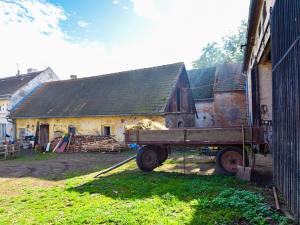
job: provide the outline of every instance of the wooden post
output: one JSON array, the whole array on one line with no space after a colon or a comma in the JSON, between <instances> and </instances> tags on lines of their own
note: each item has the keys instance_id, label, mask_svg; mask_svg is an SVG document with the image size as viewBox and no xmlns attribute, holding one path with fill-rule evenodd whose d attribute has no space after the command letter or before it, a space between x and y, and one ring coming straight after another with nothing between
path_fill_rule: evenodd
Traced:
<instances>
[{"instance_id":1,"label":"wooden post","mask_svg":"<svg viewBox=\"0 0 300 225\"><path fill-rule=\"evenodd\" d=\"M243 151L243 165L245 168L245 136L244 125L242 125L242 137Z\"/></svg>"}]
</instances>

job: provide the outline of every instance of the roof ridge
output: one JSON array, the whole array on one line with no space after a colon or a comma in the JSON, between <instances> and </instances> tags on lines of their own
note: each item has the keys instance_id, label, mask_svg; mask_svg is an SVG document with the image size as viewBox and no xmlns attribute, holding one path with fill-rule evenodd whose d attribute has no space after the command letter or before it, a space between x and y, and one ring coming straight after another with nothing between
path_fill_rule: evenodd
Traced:
<instances>
[{"instance_id":1,"label":"roof ridge","mask_svg":"<svg viewBox=\"0 0 300 225\"><path fill-rule=\"evenodd\" d=\"M79 82L72 80L55 81L46 83L25 100L13 114L14 117L32 116L38 117L42 116L53 117L60 117L82 115L82 116L109 115L127 115L144 114L153 115L162 114L162 109L167 102L178 77L181 71L186 70L183 63L174 64L159 66L130 71L122 71L126 73L113 73L103 77L99 76L84 78L86 80L75 79Z\"/></svg>"},{"instance_id":2,"label":"roof ridge","mask_svg":"<svg viewBox=\"0 0 300 225\"><path fill-rule=\"evenodd\" d=\"M47 69L43 70L42 70L29 73L16 75L12 76L11 76L0 78L0 81L6 80L13 79L20 77L26 77L31 76L31 75L40 73L46 70Z\"/></svg>"},{"instance_id":3,"label":"roof ridge","mask_svg":"<svg viewBox=\"0 0 300 225\"><path fill-rule=\"evenodd\" d=\"M182 66L183 64L184 66L184 62L176 62L178 63L173 63L161 65L149 67L147 67L136 69L122 71L110 73L103 74L90 76L88 77L83 77L75 79L57 80L58 81L48 82L51 83L70 82L78 81L79 80L91 79L99 77L117 76L122 74L131 72L140 71L142 72L143 70L152 69L163 67L167 67L172 65L176 65L177 64Z\"/></svg>"}]
</instances>

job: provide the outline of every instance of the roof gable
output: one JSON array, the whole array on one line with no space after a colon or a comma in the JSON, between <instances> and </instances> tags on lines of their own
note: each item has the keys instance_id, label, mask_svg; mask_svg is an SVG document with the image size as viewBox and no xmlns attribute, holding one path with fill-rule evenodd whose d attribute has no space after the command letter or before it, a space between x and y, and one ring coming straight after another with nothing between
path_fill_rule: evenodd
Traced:
<instances>
[{"instance_id":1,"label":"roof gable","mask_svg":"<svg viewBox=\"0 0 300 225\"><path fill-rule=\"evenodd\" d=\"M47 118L54 117L70 117L89 116L112 115L160 114L164 113L165 107L180 75L184 67L184 63L176 63L167 65L128 71L79 79L73 80L57 81L44 84L43 86L27 99L13 112L12 116L16 118L19 117Z\"/></svg>"}]
</instances>

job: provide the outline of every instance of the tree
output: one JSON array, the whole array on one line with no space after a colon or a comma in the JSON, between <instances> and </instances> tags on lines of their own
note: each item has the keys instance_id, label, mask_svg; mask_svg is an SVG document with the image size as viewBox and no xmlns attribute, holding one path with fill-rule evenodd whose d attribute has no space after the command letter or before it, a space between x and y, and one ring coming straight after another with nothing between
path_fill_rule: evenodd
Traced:
<instances>
[{"instance_id":1,"label":"tree","mask_svg":"<svg viewBox=\"0 0 300 225\"><path fill-rule=\"evenodd\" d=\"M216 42L210 42L212 43L208 43L202 50L202 53L199 59L193 62L193 67L196 68L200 68L211 67L215 65L224 61L225 61L225 56L222 50Z\"/></svg>"},{"instance_id":2,"label":"tree","mask_svg":"<svg viewBox=\"0 0 300 225\"><path fill-rule=\"evenodd\" d=\"M228 35L222 38L222 42L221 46L215 42L210 42L202 49L201 54L199 58L193 62L193 68L200 68L211 67L221 63L237 62L241 62L243 59L244 50L240 47L245 43L246 39L247 27L247 23L244 19L239 27L237 33Z\"/></svg>"}]
</instances>

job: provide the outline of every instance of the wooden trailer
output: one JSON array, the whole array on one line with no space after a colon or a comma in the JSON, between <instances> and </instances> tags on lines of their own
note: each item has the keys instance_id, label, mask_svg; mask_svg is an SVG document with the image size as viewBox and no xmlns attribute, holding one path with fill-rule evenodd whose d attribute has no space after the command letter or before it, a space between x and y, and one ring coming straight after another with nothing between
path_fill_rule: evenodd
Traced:
<instances>
[{"instance_id":1,"label":"wooden trailer","mask_svg":"<svg viewBox=\"0 0 300 225\"><path fill-rule=\"evenodd\" d=\"M237 170L237 165L242 165L245 161L245 166L249 166L249 158L245 149L252 149L253 152L260 152L265 151L266 147L264 142L263 129L258 127L224 127L220 128L195 128L160 130L127 130L125 133L125 140L126 144L135 144L142 146L138 152L136 161L139 168L144 171L151 171L162 164L168 157L172 146L181 146L200 147L204 146L211 147L217 147L216 160L218 171L227 175L234 175Z\"/></svg>"}]
</instances>

